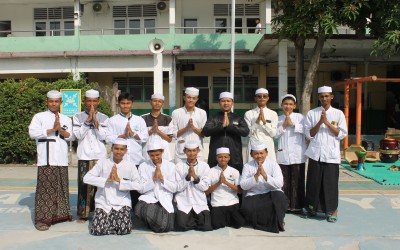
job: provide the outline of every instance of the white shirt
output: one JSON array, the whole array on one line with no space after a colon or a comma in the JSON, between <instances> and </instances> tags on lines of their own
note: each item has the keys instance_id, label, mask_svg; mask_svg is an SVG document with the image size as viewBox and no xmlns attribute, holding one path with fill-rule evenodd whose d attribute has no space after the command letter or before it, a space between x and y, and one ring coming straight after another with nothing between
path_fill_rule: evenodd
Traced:
<instances>
[{"instance_id":1,"label":"white shirt","mask_svg":"<svg viewBox=\"0 0 400 250\"><path fill-rule=\"evenodd\" d=\"M202 130L207 120L207 116L206 112L202 109L195 107L193 112L188 112L185 106L181 108L177 109L172 112L173 132L174 137L177 138L176 145L176 151L175 156L182 159L186 159L186 155L183 151L185 142L190 141L195 141L199 142L200 146L200 151L197 158L203 159L203 137L196 134L193 130L189 130L185 132L185 133L178 137L177 135L177 131L187 126L189 119L192 118L194 126L199 129Z\"/></svg>"},{"instance_id":2,"label":"white shirt","mask_svg":"<svg viewBox=\"0 0 400 250\"><path fill-rule=\"evenodd\" d=\"M258 168L258 164L253 160L245 164L243 168L240 184L241 188L246 191L244 196L251 196L261 194L268 193L272 191L282 191L281 189L283 185L283 177L280 166L274 161L266 159L263 164L263 168L267 176L267 182L261 175L258 177L258 181L256 181L254 176L256 173Z\"/></svg>"},{"instance_id":3,"label":"white shirt","mask_svg":"<svg viewBox=\"0 0 400 250\"><path fill-rule=\"evenodd\" d=\"M310 141L309 145L305 153L305 155L314 160L329 163L340 164L341 160L340 151L340 142L347 134L347 126L346 122L345 117L342 111L331 107L326 111L327 120L337 128L339 129L339 133L336 137L325 124L322 124L317 132L314 137L311 137L310 130L317 124L320 119L322 111L322 107L318 107L311 110L307 113L306 119L304 124L305 134Z\"/></svg>"},{"instance_id":4,"label":"white shirt","mask_svg":"<svg viewBox=\"0 0 400 250\"><path fill-rule=\"evenodd\" d=\"M239 199L236 191L233 190L225 184L220 184L211 194L211 203L212 207L226 206L230 206L239 203ZM240 175L239 171L229 166L223 171L225 179L230 183L236 186L240 186ZM210 176L211 186L216 184L220 180L220 176L222 171L222 167L216 166L211 169Z\"/></svg>"},{"instance_id":5,"label":"white shirt","mask_svg":"<svg viewBox=\"0 0 400 250\"><path fill-rule=\"evenodd\" d=\"M170 150L169 142L163 139L160 135L156 133L152 133L148 138L147 142L144 144L143 149L143 156L145 160L150 160L147 150L148 146L155 142L160 142L161 140L162 147L164 151L162 155L165 160L169 161L173 160ZM162 132L168 135L172 135L173 133L173 126L172 119L171 122L167 125L169 126L158 126L158 129ZM150 126L146 128L148 129L149 132L152 128L151 126Z\"/></svg>"},{"instance_id":6,"label":"white shirt","mask_svg":"<svg viewBox=\"0 0 400 250\"><path fill-rule=\"evenodd\" d=\"M207 191L210 186L210 182L209 178L210 168L208 164L199 160L194 168L196 174L200 180L198 184L194 184L192 176L190 181L185 180L188 173L189 167L185 161L185 163L181 162L176 165L177 172L180 177L178 184L178 189L175 195L175 200L177 203L177 209L187 214L193 209L197 214L198 214L205 210L209 211L205 191Z\"/></svg>"},{"instance_id":7,"label":"white shirt","mask_svg":"<svg viewBox=\"0 0 400 250\"><path fill-rule=\"evenodd\" d=\"M93 123L87 124L86 121L89 115L86 111L76 114L73 118L73 132L78 141L77 156L78 160L96 160L108 157L107 156L107 151L104 143L106 136L106 129L108 121L108 116L100 112L96 112L96 118L99 123L98 129L95 127Z\"/></svg>"},{"instance_id":8,"label":"white shirt","mask_svg":"<svg viewBox=\"0 0 400 250\"><path fill-rule=\"evenodd\" d=\"M37 148L37 166L44 166L48 165L55 166L68 166L68 145L67 141L73 141L74 137L72 127L72 119L60 113L59 114L60 124L70 135L70 137L62 139L62 135L58 132L49 134L47 134L47 130L54 128L55 118L55 114L48 110L48 111L37 113L33 118L29 126L29 134L31 138L36 140ZM42 140L47 140L45 139L56 140L51 142L41 141ZM47 143L49 143L49 152L47 152L47 147ZM47 153L49 157L49 162L47 162Z\"/></svg>"},{"instance_id":9,"label":"white shirt","mask_svg":"<svg viewBox=\"0 0 400 250\"><path fill-rule=\"evenodd\" d=\"M128 151L123 158L132 162L136 165L138 165L145 160L142 154L142 144L146 142L148 138L148 133L146 125L144 120L142 117L131 114L129 119L124 116L117 114L109 119L106 132L106 143L112 144L117 137L122 134L125 134L126 130L126 126L129 121L132 131L136 133L140 138L140 140L136 140L136 139L132 137L127 139L128 143L127 147Z\"/></svg>"},{"instance_id":10,"label":"white shirt","mask_svg":"<svg viewBox=\"0 0 400 250\"><path fill-rule=\"evenodd\" d=\"M177 182L179 178L176 171L175 166L173 163L167 161L163 161L160 169L163 176L164 181L163 185L160 181L153 182L153 178L156 168L150 159L140 164L139 169L139 173L141 177L143 186L139 191L142 195L138 199L144 201L147 203L155 203L159 202L169 213L174 213L174 208L172 203L173 195L177 190L178 184Z\"/></svg>"},{"instance_id":11,"label":"white shirt","mask_svg":"<svg viewBox=\"0 0 400 250\"><path fill-rule=\"evenodd\" d=\"M250 110L245 113L245 120L250 130L249 137L249 141L247 154L249 162L252 158L250 154L251 145L255 142L262 142L266 145L268 150L268 154L267 159L276 161L274 141L273 138L276 134L278 121L278 116L276 112L272 110L267 108L268 107L263 108L264 117L267 122L265 126L261 120L259 124L255 123L259 116L260 109L261 108L257 107L251 110Z\"/></svg>"},{"instance_id":12,"label":"white shirt","mask_svg":"<svg viewBox=\"0 0 400 250\"><path fill-rule=\"evenodd\" d=\"M305 155L304 155L306 148L303 123L304 121L304 116L299 113L291 113L290 118L295 127L294 128L288 125L285 129L282 126L287 116L283 115L278 117L278 125L277 132L275 138L279 139L278 143L277 154L277 161L279 164L288 165L304 163L305 161Z\"/></svg>"},{"instance_id":13,"label":"white shirt","mask_svg":"<svg viewBox=\"0 0 400 250\"><path fill-rule=\"evenodd\" d=\"M95 207L102 209L108 213L113 209L118 211L124 206L131 207L131 203L130 190L138 190L142 187L139 174L135 165L131 162L124 160L117 164L111 159L100 159L95 165L84 177L83 182L90 185L96 186L97 190L95 196ZM114 164L116 164L118 176L120 179L120 183L114 181L112 182L107 182L107 180L110 176Z\"/></svg>"},{"instance_id":14,"label":"white shirt","mask_svg":"<svg viewBox=\"0 0 400 250\"><path fill-rule=\"evenodd\" d=\"M257 34L261 34L262 32L261 26L262 27L261 23L258 23L256 26L255 34L256 33Z\"/></svg>"}]
</instances>

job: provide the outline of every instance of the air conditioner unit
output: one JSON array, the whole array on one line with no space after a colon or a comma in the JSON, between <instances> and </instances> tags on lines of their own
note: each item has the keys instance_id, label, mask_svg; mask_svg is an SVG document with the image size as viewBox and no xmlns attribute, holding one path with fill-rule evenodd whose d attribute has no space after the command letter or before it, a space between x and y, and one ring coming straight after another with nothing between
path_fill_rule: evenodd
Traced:
<instances>
[{"instance_id":1,"label":"air conditioner unit","mask_svg":"<svg viewBox=\"0 0 400 250\"><path fill-rule=\"evenodd\" d=\"M108 3L102 2L94 2L92 6L92 9L94 13L99 14L104 13L109 10L109 6Z\"/></svg>"},{"instance_id":2,"label":"air conditioner unit","mask_svg":"<svg viewBox=\"0 0 400 250\"><path fill-rule=\"evenodd\" d=\"M167 9L167 2L165 1L159 1L157 4L157 10L162 11L168 10Z\"/></svg>"},{"instance_id":3,"label":"air conditioner unit","mask_svg":"<svg viewBox=\"0 0 400 250\"><path fill-rule=\"evenodd\" d=\"M343 81L346 77L346 72L342 71L332 71L331 74L331 81Z\"/></svg>"},{"instance_id":4,"label":"air conditioner unit","mask_svg":"<svg viewBox=\"0 0 400 250\"><path fill-rule=\"evenodd\" d=\"M245 64L241 66L241 74L244 75L252 75L253 73L253 66L251 65Z\"/></svg>"}]
</instances>

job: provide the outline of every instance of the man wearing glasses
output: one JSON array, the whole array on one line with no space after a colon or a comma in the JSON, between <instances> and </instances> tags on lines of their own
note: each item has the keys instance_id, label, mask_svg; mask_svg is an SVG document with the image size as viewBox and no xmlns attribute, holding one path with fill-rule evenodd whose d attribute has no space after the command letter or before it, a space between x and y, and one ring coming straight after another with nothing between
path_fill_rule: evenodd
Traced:
<instances>
[{"instance_id":1,"label":"man wearing glasses","mask_svg":"<svg viewBox=\"0 0 400 250\"><path fill-rule=\"evenodd\" d=\"M276 161L274 142L273 138L276 134L278 121L278 116L276 112L266 107L269 97L268 90L264 88L258 88L255 93L255 102L257 103L257 107L245 113L245 120L250 130L249 136L249 140L247 154L247 161L251 160L250 151L252 145L256 142L262 141L266 145L268 150L268 154L267 158L271 160Z\"/></svg>"}]
</instances>

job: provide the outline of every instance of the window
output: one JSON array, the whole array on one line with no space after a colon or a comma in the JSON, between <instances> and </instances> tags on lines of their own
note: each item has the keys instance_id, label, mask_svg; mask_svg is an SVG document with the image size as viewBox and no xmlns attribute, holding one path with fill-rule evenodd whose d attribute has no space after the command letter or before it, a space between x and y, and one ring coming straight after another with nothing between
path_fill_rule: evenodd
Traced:
<instances>
[{"instance_id":1,"label":"window","mask_svg":"<svg viewBox=\"0 0 400 250\"><path fill-rule=\"evenodd\" d=\"M195 28L199 27L197 25L197 19L184 19L184 28L185 26L184 33L187 34L195 34L197 33L197 29Z\"/></svg>"},{"instance_id":2,"label":"window","mask_svg":"<svg viewBox=\"0 0 400 250\"><path fill-rule=\"evenodd\" d=\"M121 90L121 93L129 93L133 96L135 101L142 102L146 102L150 100L152 95L154 91L153 81L153 77L113 77L113 82L117 82L118 84L118 89Z\"/></svg>"},{"instance_id":3,"label":"window","mask_svg":"<svg viewBox=\"0 0 400 250\"><path fill-rule=\"evenodd\" d=\"M277 77L267 77L267 87L269 94L269 98L270 96L269 102L273 102L278 103L280 102L279 89L279 78ZM288 93L296 96L296 90L295 81L295 77L288 77Z\"/></svg>"},{"instance_id":4,"label":"window","mask_svg":"<svg viewBox=\"0 0 400 250\"><path fill-rule=\"evenodd\" d=\"M254 100L254 94L258 87L258 77L234 77L235 84L234 89L234 99L236 103L240 103L253 102ZM213 77L213 102L219 102L219 94L225 91L229 91L230 87L230 77Z\"/></svg>"},{"instance_id":5,"label":"window","mask_svg":"<svg viewBox=\"0 0 400 250\"><path fill-rule=\"evenodd\" d=\"M36 32L36 36L70 36L74 35L74 7L61 7L59 8L35 8L34 11L35 28Z\"/></svg>"},{"instance_id":6,"label":"window","mask_svg":"<svg viewBox=\"0 0 400 250\"><path fill-rule=\"evenodd\" d=\"M6 37L11 34L11 21L0 21L0 37Z\"/></svg>"},{"instance_id":7,"label":"window","mask_svg":"<svg viewBox=\"0 0 400 250\"><path fill-rule=\"evenodd\" d=\"M250 33L254 33L254 27L256 26L255 19L260 17L260 4L236 4L235 7L236 17L235 22L235 26L238 27L235 31L237 33L244 33L242 32ZM231 4L214 4L215 27L224 27L231 26L231 18L225 18L231 16L232 8ZM220 26L221 20L225 20L225 26ZM221 33L219 28L216 32Z\"/></svg>"},{"instance_id":8,"label":"window","mask_svg":"<svg viewBox=\"0 0 400 250\"><path fill-rule=\"evenodd\" d=\"M215 21L215 27L217 27L216 32L219 33L226 33L227 31L225 27L228 25L226 25L227 23L227 19L225 18L216 18Z\"/></svg>"},{"instance_id":9,"label":"window","mask_svg":"<svg viewBox=\"0 0 400 250\"><path fill-rule=\"evenodd\" d=\"M113 6L114 29L114 34L118 35L131 34L154 34L155 32L156 21L155 17L157 16L156 4L146 4L144 5L118 6Z\"/></svg>"}]
</instances>

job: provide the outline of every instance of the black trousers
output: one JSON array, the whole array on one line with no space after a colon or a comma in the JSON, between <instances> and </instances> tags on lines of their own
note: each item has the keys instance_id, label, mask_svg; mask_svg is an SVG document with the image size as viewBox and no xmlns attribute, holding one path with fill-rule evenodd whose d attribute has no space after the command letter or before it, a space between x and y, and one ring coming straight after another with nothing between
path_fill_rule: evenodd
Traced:
<instances>
[{"instance_id":1,"label":"black trousers","mask_svg":"<svg viewBox=\"0 0 400 250\"><path fill-rule=\"evenodd\" d=\"M198 230L199 231L209 231L213 230L211 223L211 216L209 211L205 210L201 212L198 215L193 209L187 214L179 210L178 209L175 215L175 230L178 231Z\"/></svg>"},{"instance_id":2,"label":"black trousers","mask_svg":"<svg viewBox=\"0 0 400 250\"><path fill-rule=\"evenodd\" d=\"M319 204L321 207L321 209L324 213L331 214L337 210L338 206L338 191L339 169L339 164L335 164L322 162L309 159L308 169L307 173L306 192L306 207L313 212L317 212Z\"/></svg>"}]
</instances>

